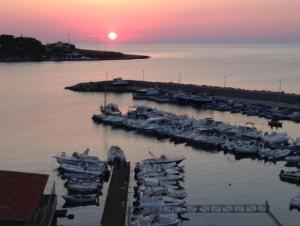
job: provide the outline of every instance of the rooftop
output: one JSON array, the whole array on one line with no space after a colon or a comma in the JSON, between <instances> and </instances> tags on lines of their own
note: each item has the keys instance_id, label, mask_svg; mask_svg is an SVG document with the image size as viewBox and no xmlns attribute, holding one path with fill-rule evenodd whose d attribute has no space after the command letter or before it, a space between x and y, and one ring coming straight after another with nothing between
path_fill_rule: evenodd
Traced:
<instances>
[{"instance_id":1,"label":"rooftop","mask_svg":"<svg viewBox=\"0 0 300 226\"><path fill-rule=\"evenodd\" d=\"M48 175L28 173L21 172L5 171L0 170L0 221L3 220L26 221L32 219L38 207L48 180Z\"/></svg>"}]
</instances>

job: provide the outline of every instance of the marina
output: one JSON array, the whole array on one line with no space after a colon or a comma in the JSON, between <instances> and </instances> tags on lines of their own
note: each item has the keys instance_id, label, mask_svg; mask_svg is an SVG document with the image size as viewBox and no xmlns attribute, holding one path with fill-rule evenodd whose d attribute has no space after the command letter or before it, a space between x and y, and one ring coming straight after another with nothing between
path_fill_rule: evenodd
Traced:
<instances>
[{"instance_id":1,"label":"marina","mask_svg":"<svg viewBox=\"0 0 300 226\"><path fill-rule=\"evenodd\" d=\"M114 75L122 75L124 79L140 80L138 68L145 68L145 79L159 80L158 75L167 82L172 80L172 74L177 74L169 69L173 67L175 71L187 69L175 59L160 58L157 66L158 58L148 59L151 64L151 69L145 61L133 62L116 62L112 65L103 61L99 65L93 62L83 63L68 63L52 64L48 62L37 64L1 65L1 92L6 99L2 100L1 144L6 151L1 153L1 159L6 160L1 163L2 169L11 169L12 165L15 170L46 173L50 175L50 180L56 182L56 187L58 207L62 207L66 203L61 195L66 195L68 191L64 186L65 182L54 168L58 166L55 159L49 158L57 152L63 151L70 154L77 150L85 150L86 146L90 147L90 155L97 156L102 160L107 159L107 151L109 147L117 144L126 151L126 159L133 164L149 157L148 150L157 156L163 154L170 155L174 154L186 157L184 171L184 181L183 185L187 194L185 199L188 206L206 205L247 204L252 203L263 204L265 200L269 201L272 212L283 225L292 226L298 223L299 214L297 210L289 210L290 200L299 194L299 186L281 181L279 177L280 171L293 171L297 169L297 162L286 167L286 161L262 161L256 155L245 158L238 158L230 152L185 145L185 143L166 142L167 139L153 139L154 137L135 134L135 130L113 129L109 126L98 126L90 120L91 114L99 112L99 104L103 102L104 93L74 93L63 90L63 87L82 81L91 81L104 80L106 71ZM189 105L184 106L176 104L139 100L133 100L130 92L122 94L107 92L107 99L111 102L116 103L122 112L127 112L129 106L141 104L178 115L186 114L197 119L208 118L235 126L241 125L245 126L247 122L252 122L258 130L272 132L265 119L239 114L233 114L228 111L203 110ZM228 221L232 225L259 225L270 226L275 224L264 213L260 214L206 213L201 215L189 212L183 215L190 221L184 221L183 225L192 226L221 224ZM66 207L69 213L75 215L74 220L59 217L57 224L68 226L100 225L109 183L103 183L102 194L98 205L82 205L74 207ZM274 130L278 133L286 133L297 143L295 138L299 136L299 125L289 120L284 120L282 129ZM267 65L273 63L290 71L286 73L281 70L268 71L265 66L264 71L275 77L279 75L275 73L290 74L296 68L291 65L282 64L273 58ZM187 77L193 73L192 59L184 62L192 70L184 72L184 81L196 84L203 84L201 77ZM204 73L216 84L222 85L209 69L209 60L197 60L197 66L209 71ZM84 176L78 173L64 173L64 177L89 178L93 175ZM232 76L239 74L243 75L247 74L247 70L238 70ZM283 88L288 92L294 90L285 82ZM254 66L250 73L259 74L258 66ZM243 56L236 66L243 69ZM265 63L263 58L249 54L253 58ZM184 196L184 194L172 192L169 195L178 196ZM196 47L198 54L207 51ZM227 63L218 62L218 69ZM131 204L132 196L130 192L128 204ZM18 77L18 84L12 81ZM56 74L58 65L61 72ZM172 54L177 58L178 52ZM228 52L219 56L232 54ZM138 70L131 70L133 66Z\"/></svg>"}]
</instances>

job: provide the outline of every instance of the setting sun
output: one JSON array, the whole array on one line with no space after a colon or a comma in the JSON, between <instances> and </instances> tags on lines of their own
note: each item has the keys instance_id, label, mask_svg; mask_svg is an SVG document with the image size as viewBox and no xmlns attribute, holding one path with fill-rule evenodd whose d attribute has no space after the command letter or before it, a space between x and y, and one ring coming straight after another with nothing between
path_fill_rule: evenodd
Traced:
<instances>
[{"instance_id":1,"label":"setting sun","mask_svg":"<svg viewBox=\"0 0 300 226\"><path fill-rule=\"evenodd\" d=\"M114 40L116 40L118 36L117 33L113 32L111 32L108 34L108 38L113 41Z\"/></svg>"}]
</instances>

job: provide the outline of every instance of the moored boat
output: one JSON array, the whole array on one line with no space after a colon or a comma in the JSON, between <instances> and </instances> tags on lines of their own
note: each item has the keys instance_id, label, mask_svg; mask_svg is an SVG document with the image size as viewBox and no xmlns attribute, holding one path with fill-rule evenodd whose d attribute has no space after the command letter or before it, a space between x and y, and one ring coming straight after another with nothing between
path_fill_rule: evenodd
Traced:
<instances>
[{"instance_id":1,"label":"moored boat","mask_svg":"<svg viewBox=\"0 0 300 226\"><path fill-rule=\"evenodd\" d=\"M294 171L287 171L281 170L280 174L279 175L279 176L281 180L293 183L299 184L300 182L300 170Z\"/></svg>"},{"instance_id":2,"label":"moored boat","mask_svg":"<svg viewBox=\"0 0 300 226\"><path fill-rule=\"evenodd\" d=\"M108 164L111 164L117 161L122 162L126 162L126 159L125 155L123 151L120 147L116 146L111 146L108 151L107 156L108 160Z\"/></svg>"},{"instance_id":3,"label":"moored boat","mask_svg":"<svg viewBox=\"0 0 300 226\"><path fill-rule=\"evenodd\" d=\"M296 196L291 199L289 204L290 208L291 209L295 209L293 208L300 210L300 195L298 195Z\"/></svg>"},{"instance_id":4,"label":"moored boat","mask_svg":"<svg viewBox=\"0 0 300 226\"><path fill-rule=\"evenodd\" d=\"M96 202L97 198L97 196L95 195L62 195L63 198L66 202L71 203L75 203L73 204L79 203L83 203Z\"/></svg>"}]
</instances>

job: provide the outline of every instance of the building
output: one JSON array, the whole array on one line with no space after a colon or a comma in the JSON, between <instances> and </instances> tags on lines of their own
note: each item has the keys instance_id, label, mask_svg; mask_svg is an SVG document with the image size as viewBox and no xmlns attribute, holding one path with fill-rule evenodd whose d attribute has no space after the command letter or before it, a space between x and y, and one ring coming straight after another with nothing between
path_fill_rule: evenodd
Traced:
<instances>
[{"instance_id":1,"label":"building","mask_svg":"<svg viewBox=\"0 0 300 226\"><path fill-rule=\"evenodd\" d=\"M48 179L48 175L19 172L7 171L0 171L0 226L49 226L52 224L56 208L57 198L55 194L54 184L53 186L51 194L45 195L44 192Z\"/></svg>"}]
</instances>

